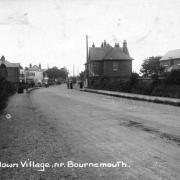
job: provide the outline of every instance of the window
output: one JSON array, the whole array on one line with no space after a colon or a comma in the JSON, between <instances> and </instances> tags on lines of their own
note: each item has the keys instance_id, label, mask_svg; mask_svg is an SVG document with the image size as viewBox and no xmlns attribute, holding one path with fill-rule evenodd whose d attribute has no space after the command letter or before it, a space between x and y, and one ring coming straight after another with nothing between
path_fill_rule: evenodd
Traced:
<instances>
[{"instance_id":1,"label":"window","mask_svg":"<svg viewBox=\"0 0 180 180\"><path fill-rule=\"evenodd\" d=\"M35 73L33 72L29 72L29 76L35 76Z\"/></svg>"},{"instance_id":2,"label":"window","mask_svg":"<svg viewBox=\"0 0 180 180\"><path fill-rule=\"evenodd\" d=\"M118 71L118 62L113 62L113 71Z\"/></svg>"},{"instance_id":3,"label":"window","mask_svg":"<svg viewBox=\"0 0 180 180\"><path fill-rule=\"evenodd\" d=\"M100 71L99 67L100 68L99 64L100 66L99 62L93 62L92 65L92 70L93 76L99 75L100 74L99 70Z\"/></svg>"}]
</instances>

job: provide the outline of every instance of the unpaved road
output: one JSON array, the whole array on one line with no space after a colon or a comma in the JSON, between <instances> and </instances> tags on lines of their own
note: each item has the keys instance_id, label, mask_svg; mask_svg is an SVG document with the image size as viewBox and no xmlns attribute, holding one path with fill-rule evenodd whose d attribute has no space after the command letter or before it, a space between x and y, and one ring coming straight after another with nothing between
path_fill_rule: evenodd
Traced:
<instances>
[{"instance_id":1,"label":"unpaved road","mask_svg":"<svg viewBox=\"0 0 180 180\"><path fill-rule=\"evenodd\" d=\"M93 180L180 180L180 108L172 106L112 97L73 90L69 90L63 85L33 91L29 94L20 94L12 97L4 114L0 118L0 162L8 164L17 162L18 166L13 168L7 167L0 167L1 179L34 180L59 180L70 179ZM37 163L49 163L50 167L46 167L44 171L37 171L43 169L36 167L22 167L21 163L28 160ZM86 167L71 167L69 161L82 165L89 163ZM116 167L99 167L103 164L106 165L120 165ZM4 118L6 113L10 113L13 117L9 119ZM62 167L51 167L55 163L62 163Z\"/></svg>"}]
</instances>

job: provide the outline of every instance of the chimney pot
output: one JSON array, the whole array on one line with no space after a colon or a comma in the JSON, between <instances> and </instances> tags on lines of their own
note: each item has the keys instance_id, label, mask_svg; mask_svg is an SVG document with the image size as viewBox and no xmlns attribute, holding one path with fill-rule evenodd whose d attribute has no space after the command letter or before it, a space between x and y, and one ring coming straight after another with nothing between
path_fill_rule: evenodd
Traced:
<instances>
[{"instance_id":1,"label":"chimney pot","mask_svg":"<svg viewBox=\"0 0 180 180\"><path fill-rule=\"evenodd\" d=\"M123 47L127 47L127 43L126 40L124 40L123 45Z\"/></svg>"}]
</instances>

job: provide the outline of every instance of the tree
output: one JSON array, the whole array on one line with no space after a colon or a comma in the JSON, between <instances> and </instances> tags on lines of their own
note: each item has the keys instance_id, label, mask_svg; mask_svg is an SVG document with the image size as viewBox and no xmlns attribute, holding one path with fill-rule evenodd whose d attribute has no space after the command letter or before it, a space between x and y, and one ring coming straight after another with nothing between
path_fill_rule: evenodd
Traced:
<instances>
[{"instance_id":1,"label":"tree","mask_svg":"<svg viewBox=\"0 0 180 180\"><path fill-rule=\"evenodd\" d=\"M7 68L6 68L5 64L2 63L0 66L0 76L4 77L5 78L9 77L8 76Z\"/></svg>"},{"instance_id":2,"label":"tree","mask_svg":"<svg viewBox=\"0 0 180 180\"><path fill-rule=\"evenodd\" d=\"M161 58L161 56L155 56L157 57L151 56L153 57L150 57L144 60L144 61L140 70L140 71L143 75L145 77L151 77L155 75L159 75L162 71L163 69L164 68L160 66L160 61L159 61Z\"/></svg>"},{"instance_id":3,"label":"tree","mask_svg":"<svg viewBox=\"0 0 180 180\"><path fill-rule=\"evenodd\" d=\"M47 76L51 79L55 79L54 80L58 78L61 78L65 80L67 78L68 74L68 70L64 67L60 69L58 69L58 68L54 66L54 67L47 70L46 72Z\"/></svg>"},{"instance_id":4,"label":"tree","mask_svg":"<svg viewBox=\"0 0 180 180\"><path fill-rule=\"evenodd\" d=\"M68 77L69 72L66 67L62 67L64 68L60 68L61 73L61 77L65 79Z\"/></svg>"},{"instance_id":5,"label":"tree","mask_svg":"<svg viewBox=\"0 0 180 180\"><path fill-rule=\"evenodd\" d=\"M84 81L85 79L85 71L81 71L79 75L81 81Z\"/></svg>"}]
</instances>

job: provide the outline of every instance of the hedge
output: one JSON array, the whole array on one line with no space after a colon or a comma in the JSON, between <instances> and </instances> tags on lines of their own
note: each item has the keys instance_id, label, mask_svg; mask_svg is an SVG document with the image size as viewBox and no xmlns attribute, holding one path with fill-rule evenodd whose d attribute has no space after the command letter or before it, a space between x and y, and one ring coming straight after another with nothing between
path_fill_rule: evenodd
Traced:
<instances>
[{"instance_id":1,"label":"hedge","mask_svg":"<svg viewBox=\"0 0 180 180\"><path fill-rule=\"evenodd\" d=\"M180 98L180 70L175 70L173 71L165 74L163 79L158 79L158 75L157 77L152 77L152 79L151 80L139 79L138 75L136 73L132 73L131 77L125 82L120 80L114 81L113 81L107 77L96 78L92 84L90 88L96 89L107 90L123 92L127 92L132 93L149 95L167 97Z\"/></svg>"},{"instance_id":2,"label":"hedge","mask_svg":"<svg viewBox=\"0 0 180 180\"><path fill-rule=\"evenodd\" d=\"M4 77L0 76L0 111L1 111L6 107L7 103L8 97L14 94L16 90L16 89L15 85L11 82L7 81Z\"/></svg>"}]
</instances>

